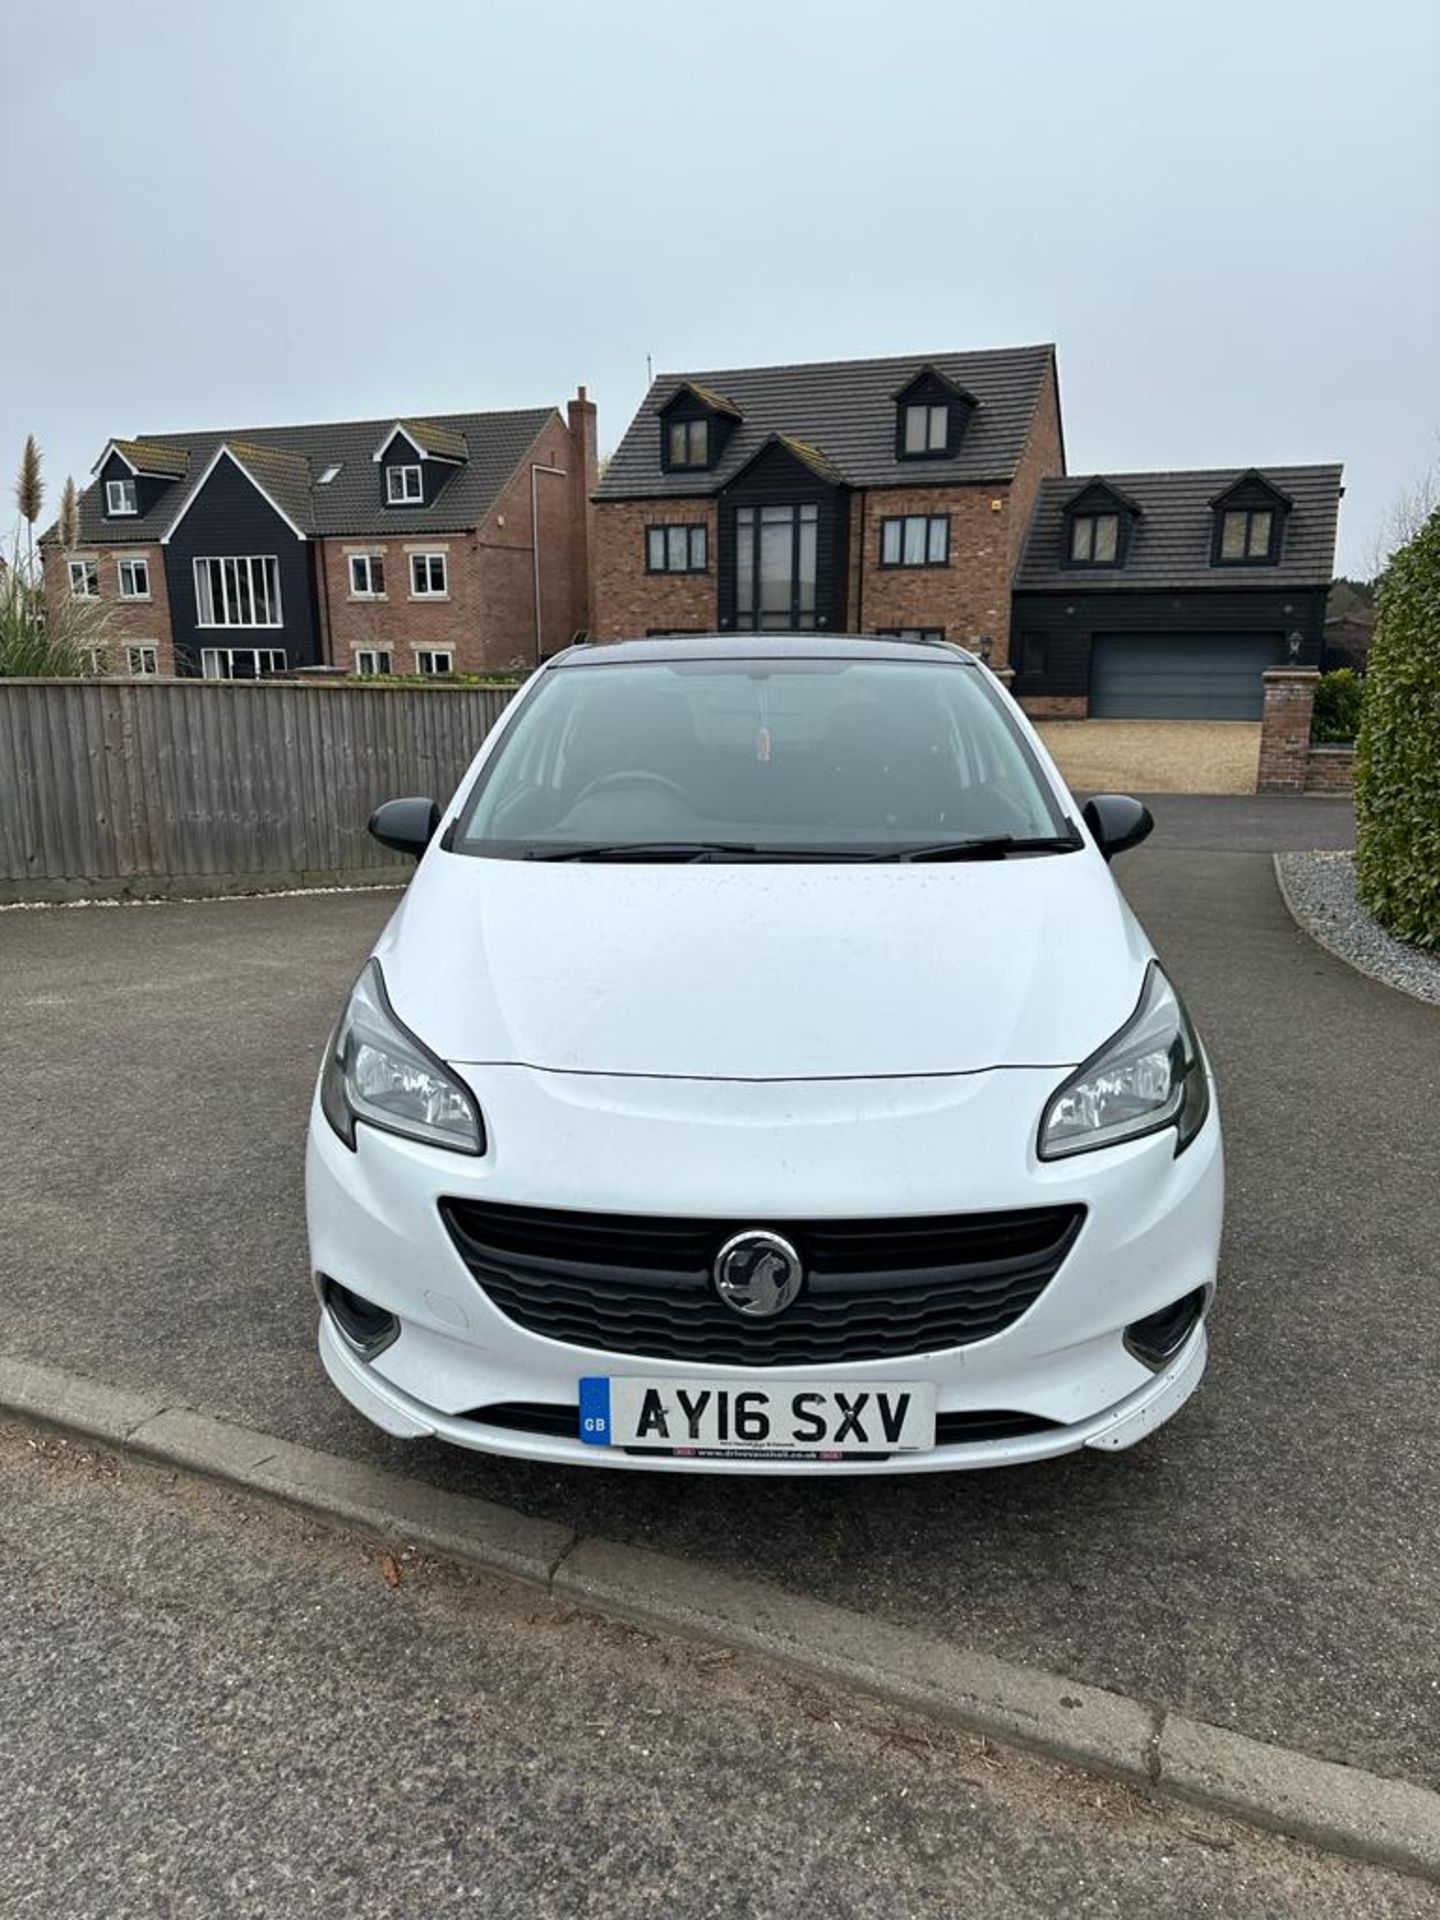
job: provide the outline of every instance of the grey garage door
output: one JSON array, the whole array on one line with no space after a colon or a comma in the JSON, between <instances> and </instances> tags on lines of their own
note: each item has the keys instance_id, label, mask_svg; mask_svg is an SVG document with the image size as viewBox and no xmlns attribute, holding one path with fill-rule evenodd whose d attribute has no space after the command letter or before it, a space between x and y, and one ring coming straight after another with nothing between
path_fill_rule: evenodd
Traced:
<instances>
[{"instance_id":1,"label":"grey garage door","mask_svg":"<svg viewBox=\"0 0 1440 1920\"><path fill-rule=\"evenodd\" d=\"M1090 711L1092 717L1259 720L1263 708L1262 670L1280 662L1286 653L1282 635L1252 634L1215 635L1096 635L1092 648Z\"/></svg>"}]
</instances>

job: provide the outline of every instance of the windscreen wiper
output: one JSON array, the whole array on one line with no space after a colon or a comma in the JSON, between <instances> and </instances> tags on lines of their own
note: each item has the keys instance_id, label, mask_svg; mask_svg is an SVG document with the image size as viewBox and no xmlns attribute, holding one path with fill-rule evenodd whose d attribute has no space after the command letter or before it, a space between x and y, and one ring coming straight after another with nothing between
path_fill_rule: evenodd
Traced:
<instances>
[{"instance_id":1,"label":"windscreen wiper","mask_svg":"<svg viewBox=\"0 0 1440 1920\"><path fill-rule=\"evenodd\" d=\"M934 862L1002 859L1013 854L1066 852L1078 850L1084 843L1079 835L1073 832L1065 835L1037 836L1019 836L1003 834L889 850L869 855L870 860L880 862Z\"/></svg>"},{"instance_id":2,"label":"windscreen wiper","mask_svg":"<svg viewBox=\"0 0 1440 1920\"><path fill-rule=\"evenodd\" d=\"M582 862L626 861L626 860L682 863L701 862L729 856L752 856L763 851L752 843L690 842L626 842L563 847L554 849L530 848L522 857L536 860Z\"/></svg>"}]
</instances>

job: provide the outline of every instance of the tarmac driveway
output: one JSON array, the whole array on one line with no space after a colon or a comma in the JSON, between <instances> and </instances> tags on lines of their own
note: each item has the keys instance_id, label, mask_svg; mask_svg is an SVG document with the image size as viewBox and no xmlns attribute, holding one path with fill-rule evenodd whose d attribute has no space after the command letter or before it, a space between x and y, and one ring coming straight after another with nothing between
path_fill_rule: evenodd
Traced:
<instances>
[{"instance_id":1,"label":"tarmac driveway","mask_svg":"<svg viewBox=\"0 0 1440 1920\"><path fill-rule=\"evenodd\" d=\"M1080 720L1036 723L1046 745L1071 789L1139 793L1253 794L1257 775L1261 727L1256 721Z\"/></svg>"},{"instance_id":2,"label":"tarmac driveway","mask_svg":"<svg viewBox=\"0 0 1440 1920\"><path fill-rule=\"evenodd\" d=\"M301 1137L315 1061L338 1005L393 897L359 894L175 906L0 912L1 1037L4 1348L138 1388L597 1532L765 1578L1329 1757L1440 1786L1440 1689L1434 1600L1440 1589L1440 1408L1433 1363L1440 1337L1440 1191L1434 1154L1440 1015L1348 970L1296 931L1279 900L1268 855L1231 846L1343 844L1349 821L1342 802L1159 801L1157 837L1117 869L1205 1032L1223 1087L1231 1187L1226 1257L1208 1382L1175 1422L1133 1452L999 1472L884 1481L758 1483L552 1470L386 1440L331 1392L316 1363L301 1219Z\"/></svg>"}]
</instances>

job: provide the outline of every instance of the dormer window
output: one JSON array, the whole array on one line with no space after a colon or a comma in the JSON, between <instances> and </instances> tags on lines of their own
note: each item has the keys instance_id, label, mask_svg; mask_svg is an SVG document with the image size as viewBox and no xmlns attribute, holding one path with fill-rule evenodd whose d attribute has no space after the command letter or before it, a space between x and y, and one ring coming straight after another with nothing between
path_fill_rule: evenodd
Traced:
<instances>
[{"instance_id":1,"label":"dormer window","mask_svg":"<svg viewBox=\"0 0 1440 1920\"><path fill-rule=\"evenodd\" d=\"M738 408L725 396L709 388L685 380L657 410L661 470L668 472L694 472L714 470L721 462L730 436L742 419Z\"/></svg>"},{"instance_id":2,"label":"dormer window","mask_svg":"<svg viewBox=\"0 0 1440 1920\"><path fill-rule=\"evenodd\" d=\"M1269 508L1234 508L1223 511L1219 539L1219 557L1222 562L1268 561L1271 555L1275 514Z\"/></svg>"},{"instance_id":3,"label":"dormer window","mask_svg":"<svg viewBox=\"0 0 1440 1920\"><path fill-rule=\"evenodd\" d=\"M907 405L904 410L903 449L905 455L911 457L929 454L943 454L948 450L949 432L949 406L942 404Z\"/></svg>"},{"instance_id":4,"label":"dormer window","mask_svg":"<svg viewBox=\"0 0 1440 1920\"><path fill-rule=\"evenodd\" d=\"M1064 507L1060 553L1063 565L1072 568L1123 569L1141 512L1138 502L1112 482L1097 478L1087 483L1074 493Z\"/></svg>"},{"instance_id":5,"label":"dormer window","mask_svg":"<svg viewBox=\"0 0 1440 1920\"><path fill-rule=\"evenodd\" d=\"M135 516L138 512L136 483L133 477L106 481L106 517L124 517Z\"/></svg>"},{"instance_id":6,"label":"dormer window","mask_svg":"<svg viewBox=\"0 0 1440 1920\"><path fill-rule=\"evenodd\" d=\"M924 367L892 396L896 406L895 456L899 460L946 461L957 454L976 403L972 395L934 367Z\"/></svg>"},{"instance_id":7,"label":"dormer window","mask_svg":"<svg viewBox=\"0 0 1440 1920\"><path fill-rule=\"evenodd\" d=\"M1077 514L1071 518L1069 556L1072 565L1115 565L1119 547L1119 515L1115 513Z\"/></svg>"},{"instance_id":8,"label":"dormer window","mask_svg":"<svg viewBox=\"0 0 1440 1920\"><path fill-rule=\"evenodd\" d=\"M1288 496L1252 468L1210 501L1213 522L1211 560L1216 566L1252 566L1273 564L1279 560L1286 519L1293 503Z\"/></svg>"},{"instance_id":9,"label":"dormer window","mask_svg":"<svg viewBox=\"0 0 1440 1920\"><path fill-rule=\"evenodd\" d=\"M684 420L671 420L668 429L669 466L673 469L701 469L709 467L709 420L705 418Z\"/></svg>"},{"instance_id":10,"label":"dormer window","mask_svg":"<svg viewBox=\"0 0 1440 1920\"><path fill-rule=\"evenodd\" d=\"M417 464L392 466L386 469L386 493L387 505L423 504L424 495L422 467Z\"/></svg>"}]
</instances>

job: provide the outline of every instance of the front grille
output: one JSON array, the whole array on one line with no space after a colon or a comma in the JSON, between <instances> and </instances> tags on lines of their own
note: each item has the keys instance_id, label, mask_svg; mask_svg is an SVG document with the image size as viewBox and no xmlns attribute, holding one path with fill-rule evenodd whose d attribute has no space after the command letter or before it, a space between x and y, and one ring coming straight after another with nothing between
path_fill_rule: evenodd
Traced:
<instances>
[{"instance_id":1,"label":"front grille","mask_svg":"<svg viewBox=\"0 0 1440 1920\"><path fill-rule=\"evenodd\" d=\"M1021 1437L1053 1430L1059 1424L1040 1416L1005 1410L973 1410L938 1414L936 1422L936 1446L967 1444ZM457 1417L479 1424L549 1437L579 1439L579 1406L559 1403L508 1402L477 1408Z\"/></svg>"},{"instance_id":2,"label":"front grille","mask_svg":"<svg viewBox=\"0 0 1440 1920\"><path fill-rule=\"evenodd\" d=\"M1085 1217L1079 1205L966 1215L823 1221L723 1220L592 1214L445 1199L440 1205L448 1230L476 1281L501 1314L533 1333L573 1345L622 1355L756 1367L824 1364L898 1358L960 1347L1004 1331L1033 1305L1060 1267ZM716 1296L710 1272L716 1253L735 1233L762 1224L793 1242L806 1268L806 1283L796 1302L769 1321L740 1317Z\"/></svg>"}]
</instances>

